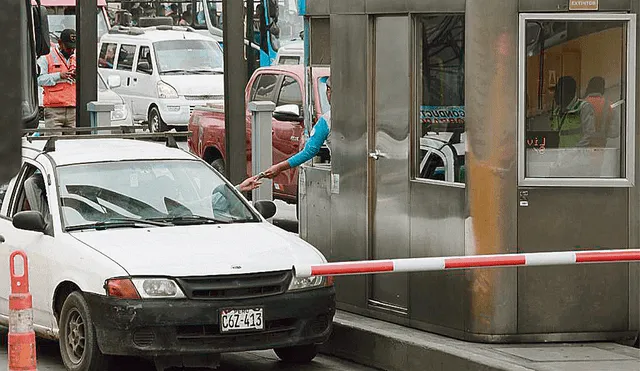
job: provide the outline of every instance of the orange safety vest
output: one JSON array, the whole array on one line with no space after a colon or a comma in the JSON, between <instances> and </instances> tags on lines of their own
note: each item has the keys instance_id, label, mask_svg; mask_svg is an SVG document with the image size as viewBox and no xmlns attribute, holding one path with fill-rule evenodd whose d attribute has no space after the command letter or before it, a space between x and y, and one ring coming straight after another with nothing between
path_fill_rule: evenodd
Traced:
<instances>
[{"instance_id":1,"label":"orange safety vest","mask_svg":"<svg viewBox=\"0 0 640 371\"><path fill-rule=\"evenodd\" d=\"M43 86L44 94L43 103L45 107L76 107L76 83L70 83L66 81L61 81L53 86ZM53 73L68 72L76 69L76 57L74 53L70 58L68 64L57 48L52 48L52 50L46 57L48 65L48 72Z\"/></svg>"},{"instance_id":2,"label":"orange safety vest","mask_svg":"<svg viewBox=\"0 0 640 371\"><path fill-rule=\"evenodd\" d=\"M589 102L594 110L596 120L595 127L596 132L599 137L597 141L602 143L596 143L597 145L602 146L606 143L607 133L609 131L613 114L611 107L606 101L605 98L599 95L590 95L585 97L585 101Z\"/></svg>"}]
</instances>

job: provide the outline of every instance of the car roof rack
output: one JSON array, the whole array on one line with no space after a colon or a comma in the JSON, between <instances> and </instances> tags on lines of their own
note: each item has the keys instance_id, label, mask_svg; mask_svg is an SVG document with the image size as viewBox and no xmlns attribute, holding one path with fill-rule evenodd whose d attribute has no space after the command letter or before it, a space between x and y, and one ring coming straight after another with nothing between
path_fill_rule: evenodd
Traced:
<instances>
[{"instance_id":1,"label":"car roof rack","mask_svg":"<svg viewBox=\"0 0 640 371\"><path fill-rule=\"evenodd\" d=\"M26 129L22 131L26 135L25 139L30 143L34 141L47 140L43 148L43 152L53 152L56 148L55 143L59 140L98 139L127 139L150 140L165 139L166 146L171 148L180 149L175 138L188 138L192 136L192 132L188 131L184 132L177 132L173 131L157 133L134 133L135 128L143 128L146 126L136 125L131 126L125 126L78 128L31 129ZM105 134L98 134L97 131L105 131L105 129L112 132ZM114 131L121 129L121 133L114 133ZM37 132L38 136L29 135ZM56 135L45 135L52 132ZM66 134L72 135L62 135L59 133Z\"/></svg>"},{"instance_id":2,"label":"car roof rack","mask_svg":"<svg viewBox=\"0 0 640 371\"><path fill-rule=\"evenodd\" d=\"M165 25L159 24L161 25L145 26L147 27L137 26L126 26L116 25L111 28L108 33L111 34L117 34L130 35L135 36L144 35L146 31L160 30L163 31L170 31L195 32L195 29L189 26L185 26Z\"/></svg>"}]
</instances>

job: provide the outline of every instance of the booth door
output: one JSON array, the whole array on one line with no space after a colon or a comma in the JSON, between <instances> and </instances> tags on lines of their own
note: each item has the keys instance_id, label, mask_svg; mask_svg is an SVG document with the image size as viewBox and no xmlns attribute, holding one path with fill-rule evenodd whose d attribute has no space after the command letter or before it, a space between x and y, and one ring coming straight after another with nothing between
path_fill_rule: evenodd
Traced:
<instances>
[{"instance_id":1,"label":"booth door","mask_svg":"<svg viewBox=\"0 0 640 371\"><path fill-rule=\"evenodd\" d=\"M374 23L374 97L373 128L370 132L369 146L371 171L370 182L370 249L372 259L403 258L410 256L409 203L409 125L410 121L409 44L409 17L376 17ZM404 273L387 274L371 276L369 304L374 307L406 314L408 305L408 275Z\"/></svg>"},{"instance_id":2,"label":"booth door","mask_svg":"<svg viewBox=\"0 0 640 371\"><path fill-rule=\"evenodd\" d=\"M635 15L587 15L583 14L549 15L531 14L520 16L520 77L519 200L517 227L519 252L581 251L595 249L627 249L629 242L629 192L634 186L634 82L635 56L629 50L635 50ZM603 264L526 268L518 268L518 333L573 333L579 340L579 333L614 332L628 330L629 308L629 264Z\"/></svg>"}]
</instances>

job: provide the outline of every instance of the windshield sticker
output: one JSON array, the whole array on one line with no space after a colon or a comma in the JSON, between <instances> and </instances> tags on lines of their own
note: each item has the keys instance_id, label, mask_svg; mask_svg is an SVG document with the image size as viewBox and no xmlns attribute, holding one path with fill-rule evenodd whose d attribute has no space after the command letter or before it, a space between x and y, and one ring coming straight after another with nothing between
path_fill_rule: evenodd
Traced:
<instances>
[{"instance_id":1,"label":"windshield sticker","mask_svg":"<svg viewBox=\"0 0 640 371\"><path fill-rule=\"evenodd\" d=\"M420 111L420 119L422 123L426 125L433 124L465 124L465 106L421 106Z\"/></svg>"}]
</instances>

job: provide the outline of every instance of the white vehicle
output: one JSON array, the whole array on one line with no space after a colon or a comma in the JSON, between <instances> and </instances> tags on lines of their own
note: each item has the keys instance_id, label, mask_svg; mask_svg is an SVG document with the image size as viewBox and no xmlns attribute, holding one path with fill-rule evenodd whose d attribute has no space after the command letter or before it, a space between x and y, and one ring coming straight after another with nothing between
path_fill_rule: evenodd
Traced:
<instances>
[{"instance_id":1,"label":"white vehicle","mask_svg":"<svg viewBox=\"0 0 640 371\"><path fill-rule=\"evenodd\" d=\"M97 101L101 103L111 103L115 106L111 113L111 126L129 126L133 125L132 115L130 105L126 104L123 98L112 90L112 88L119 87L121 83L119 76L112 76L107 84L99 72L98 74L97 90ZM43 88L39 86L39 106L43 107Z\"/></svg>"},{"instance_id":2,"label":"white vehicle","mask_svg":"<svg viewBox=\"0 0 640 371\"><path fill-rule=\"evenodd\" d=\"M296 362L310 361L316 354L316 344L328 339L335 310L335 292L331 278L296 279L291 271L294 264L320 264L326 261L319 251L293 234L280 229L265 220L275 214L275 205L270 201L256 201L253 206L223 177L206 163L185 151L157 143L115 138L75 139L69 136L58 139L23 141L23 169L11 182L0 186L0 257L2 274L8 278L8 260L12 251L24 250L28 257L35 330L39 336L60 340L60 352L68 370L104 370L108 355L152 356L161 368L173 366L172 359L202 367L214 367L220 353L273 348L282 360ZM10 282L4 278L0 283L0 323L7 325Z\"/></svg>"},{"instance_id":3,"label":"white vehicle","mask_svg":"<svg viewBox=\"0 0 640 371\"><path fill-rule=\"evenodd\" d=\"M187 27L171 26L160 26L140 28L116 26L101 38L98 64L100 72L107 76L120 76L123 85L115 89L132 108L134 121L148 121L151 132L166 131L169 126L186 128L192 111L195 107L222 101L224 97L223 54L219 44L210 37L202 35Z\"/></svg>"},{"instance_id":4,"label":"white vehicle","mask_svg":"<svg viewBox=\"0 0 640 371\"><path fill-rule=\"evenodd\" d=\"M289 64L296 65L304 63L304 43L302 40L298 40L286 44L280 47L277 54L275 64Z\"/></svg>"}]
</instances>

